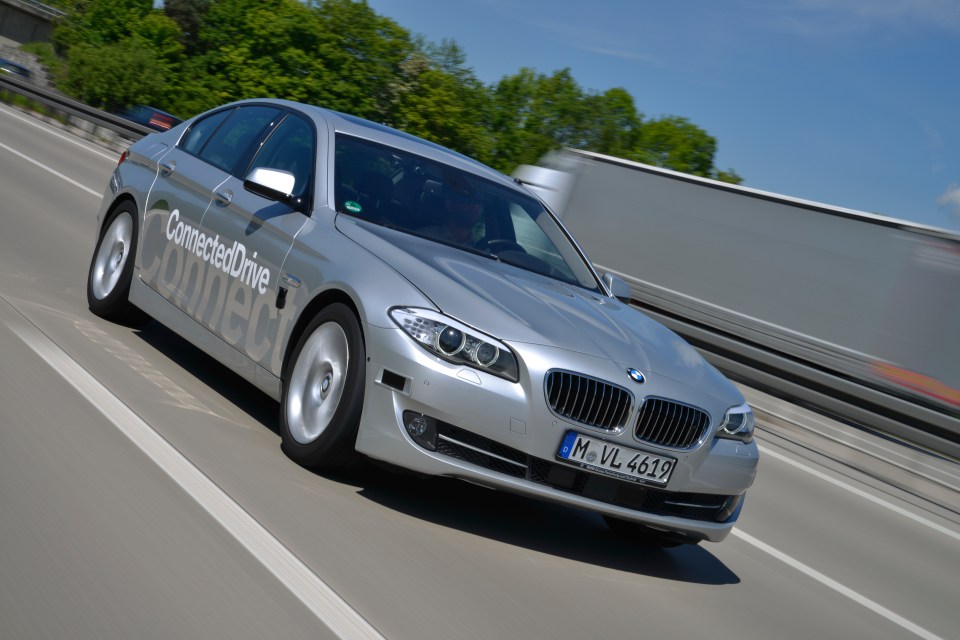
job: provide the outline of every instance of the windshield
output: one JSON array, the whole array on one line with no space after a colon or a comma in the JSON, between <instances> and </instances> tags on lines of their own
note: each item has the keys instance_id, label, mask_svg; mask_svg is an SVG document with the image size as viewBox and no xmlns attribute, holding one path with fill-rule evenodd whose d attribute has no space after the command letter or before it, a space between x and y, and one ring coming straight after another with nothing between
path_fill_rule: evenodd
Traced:
<instances>
[{"instance_id":1,"label":"windshield","mask_svg":"<svg viewBox=\"0 0 960 640\"><path fill-rule=\"evenodd\" d=\"M338 133L336 145L335 174L335 203L338 212L420 236L594 291L598 291L598 284L591 270L559 225L536 198L522 192L435 161L389 147Z\"/></svg>"}]
</instances>

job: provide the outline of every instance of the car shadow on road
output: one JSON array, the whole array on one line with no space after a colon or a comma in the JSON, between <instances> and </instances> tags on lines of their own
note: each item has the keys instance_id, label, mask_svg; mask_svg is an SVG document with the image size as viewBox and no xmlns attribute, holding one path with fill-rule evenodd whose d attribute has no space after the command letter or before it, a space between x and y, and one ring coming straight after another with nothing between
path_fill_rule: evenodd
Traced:
<instances>
[{"instance_id":1,"label":"car shadow on road","mask_svg":"<svg viewBox=\"0 0 960 640\"><path fill-rule=\"evenodd\" d=\"M158 322L151 321L134 332L139 338L195 377L204 384L256 421L279 436L277 403L240 376Z\"/></svg>"},{"instance_id":2,"label":"car shadow on road","mask_svg":"<svg viewBox=\"0 0 960 640\"><path fill-rule=\"evenodd\" d=\"M669 580L710 585L737 584L740 578L709 551L709 544L663 549L620 537L612 532L598 515L590 512L544 502L501 491L496 491L451 478L423 477L384 469L369 461L347 472L326 476L325 480L356 487L358 495L387 508L421 520L533 551L592 565ZM279 435L277 404L236 374L158 323L152 322L137 331L140 338L162 353L267 429Z\"/></svg>"},{"instance_id":3,"label":"car shadow on road","mask_svg":"<svg viewBox=\"0 0 960 640\"><path fill-rule=\"evenodd\" d=\"M387 471L368 463L365 467L331 478L337 481L357 486L359 495L386 507L419 519L514 546L575 561L622 571L690 583L715 585L740 583L739 577L705 547L687 545L670 549L646 546L640 542L623 538L613 533L598 514L548 503L505 492L492 490L452 478L425 478Z\"/></svg>"}]
</instances>

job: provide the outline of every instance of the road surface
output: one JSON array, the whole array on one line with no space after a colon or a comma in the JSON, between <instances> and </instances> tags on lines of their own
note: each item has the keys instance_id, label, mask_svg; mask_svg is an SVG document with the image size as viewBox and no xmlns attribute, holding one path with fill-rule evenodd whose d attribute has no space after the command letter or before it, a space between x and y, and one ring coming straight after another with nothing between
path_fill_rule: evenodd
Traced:
<instances>
[{"instance_id":1,"label":"road surface","mask_svg":"<svg viewBox=\"0 0 960 640\"><path fill-rule=\"evenodd\" d=\"M759 411L761 467L738 526L726 542L666 550L639 547L614 536L597 516L449 480L398 476L372 467L338 477L320 476L295 466L280 453L276 404L155 322L137 330L101 321L85 308L85 277L95 240L94 216L117 156L5 106L0 106L0 508L0 638L556 638L956 638L960 621L960 475L956 463L854 431L746 389Z\"/></svg>"}]
</instances>

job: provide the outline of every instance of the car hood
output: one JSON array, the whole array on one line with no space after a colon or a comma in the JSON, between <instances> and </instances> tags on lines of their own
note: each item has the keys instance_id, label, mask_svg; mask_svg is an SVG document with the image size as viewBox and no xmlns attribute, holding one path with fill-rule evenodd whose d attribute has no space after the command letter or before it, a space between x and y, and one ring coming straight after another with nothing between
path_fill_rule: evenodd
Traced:
<instances>
[{"instance_id":1,"label":"car hood","mask_svg":"<svg viewBox=\"0 0 960 640\"><path fill-rule=\"evenodd\" d=\"M613 361L624 367L633 367L697 386L708 382L721 388L732 388L729 382L680 337L662 325L620 301L494 260L391 229L338 216L337 228L345 235L367 249L395 269L434 302L440 311L507 343L529 343L563 348Z\"/></svg>"}]
</instances>

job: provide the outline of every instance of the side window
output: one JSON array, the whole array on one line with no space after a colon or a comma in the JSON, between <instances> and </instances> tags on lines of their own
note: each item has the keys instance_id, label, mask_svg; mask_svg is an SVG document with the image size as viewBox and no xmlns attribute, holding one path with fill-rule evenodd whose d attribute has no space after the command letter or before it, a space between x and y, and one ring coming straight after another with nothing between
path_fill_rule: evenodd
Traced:
<instances>
[{"instance_id":1,"label":"side window","mask_svg":"<svg viewBox=\"0 0 960 640\"><path fill-rule=\"evenodd\" d=\"M198 155L202 148L224 120L233 113L234 109L227 109L222 111L215 113L193 124L181 144L181 148L193 155Z\"/></svg>"},{"instance_id":2,"label":"side window","mask_svg":"<svg viewBox=\"0 0 960 640\"><path fill-rule=\"evenodd\" d=\"M313 168L316 156L316 148L312 127L300 117L290 114L282 121L265 142L247 171L262 167L287 171L294 175L295 181L292 196L296 206L304 205L309 194L309 189L314 172Z\"/></svg>"},{"instance_id":3,"label":"side window","mask_svg":"<svg viewBox=\"0 0 960 640\"><path fill-rule=\"evenodd\" d=\"M256 141L263 130L281 113L279 109L262 106L251 106L238 108L202 148L199 155L202 159L223 170L232 173L246 157L251 145Z\"/></svg>"}]
</instances>

